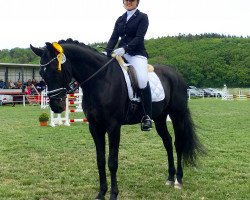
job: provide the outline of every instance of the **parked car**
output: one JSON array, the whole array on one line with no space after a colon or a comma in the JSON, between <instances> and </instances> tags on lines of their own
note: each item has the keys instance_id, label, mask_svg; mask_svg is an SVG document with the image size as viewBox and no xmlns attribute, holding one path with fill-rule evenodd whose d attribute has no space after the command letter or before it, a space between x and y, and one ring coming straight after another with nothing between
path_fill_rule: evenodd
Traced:
<instances>
[{"instance_id":1,"label":"parked car","mask_svg":"<svg viewBox=\"0 0 250 200\"><path fill-rule=\"evenodd\" d=\"M192 96L203 97L204 93L202 89L199 89L194 86L189 86L187 90L187 94L189 95L189 93L191 97Z\"/></svg>"},{"instance_id":2,"label":"parked car","mask_svg":"<svg viewBox=\"0 0 250 200\"><path fill-rule=\"evenodd\" d=\"M223 92L220 90L213 88L206 88L209 89L211 92L212 96L217 97L222 97L223 96Z\"/></svg>"},{"instance_id":3,"label":"parked car","mask_svg":"<svg viewBox=\"0 0 250 200\"><path fill-rule=\"evenodd\" d=\"M214 92L208 88L204 88L203 90L204 92L204 96L209 97L214 97Z\"/></svg>"},{"instance_id":4,"label":"parked car","mask_svg":"<svg viewBox=\"0 0 250 200\"><path fill-rule=\"evenodd\" d=\"M13 96L11 95L0 95L0 106L6 104L12 104L13 102Z\"/></svg>"}]
</instances>

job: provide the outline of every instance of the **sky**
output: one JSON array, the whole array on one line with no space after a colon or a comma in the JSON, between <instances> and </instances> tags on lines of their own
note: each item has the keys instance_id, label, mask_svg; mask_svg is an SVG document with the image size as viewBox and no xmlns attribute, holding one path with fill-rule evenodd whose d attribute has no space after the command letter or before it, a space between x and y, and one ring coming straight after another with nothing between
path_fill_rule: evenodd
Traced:
<instances>
[{"instance_id":1,"label":"sky","mask_svg":"<svg viewBox=\"0 0 250 200\"><path fill-rule=\"evenodd\" d=\"M0 49L11 49L16 47L23 48L28 48L30 44L37 47L45 46L45 42L53 42L62 39L70 38L89 44L108 41L113 30L116 19L125 12L123 5L122 0L21 0L0 0ZM138 9L148 15L149 19L149 27L145 39L157 38L167 36L173 36L181 34L190 34L215 33L227 35L241 36L245 37L250 36L250 28L249 24L250 18L250 0L141 0Z\"/></svg>"}]
</instances>

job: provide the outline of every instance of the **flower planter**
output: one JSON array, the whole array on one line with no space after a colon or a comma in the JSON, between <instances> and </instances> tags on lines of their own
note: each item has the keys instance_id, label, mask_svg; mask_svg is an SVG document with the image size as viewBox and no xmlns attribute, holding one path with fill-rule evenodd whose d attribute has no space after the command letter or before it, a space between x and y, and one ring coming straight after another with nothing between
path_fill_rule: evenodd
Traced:
<instances>
[{"instance_id":1,"label":"flower planter","mask_svg":"<svg viewBox=\"0 0 250 200\"><path fill-rule=\"evenodd\" d=\"M40 126L48 126L48 122L46 121L41 121L40 124Z\"/></svg>"},{"instance_id":2,"label":"flower planter","mask_svg":"<svg viewBox=\"0 0 250 200\"><path fill-rule=\"evenodd\" d=\"M47 113L42 113L39 117L40 126L48 126L49 116Z\"/></svg>"}]
</instances>

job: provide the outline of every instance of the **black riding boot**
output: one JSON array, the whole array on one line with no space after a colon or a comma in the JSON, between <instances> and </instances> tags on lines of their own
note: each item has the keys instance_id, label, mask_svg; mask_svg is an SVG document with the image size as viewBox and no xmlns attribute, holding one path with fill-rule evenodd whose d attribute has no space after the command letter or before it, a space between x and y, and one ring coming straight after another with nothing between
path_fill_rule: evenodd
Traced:
<instances>
[{"instance_id":1,"label":"black riding boot","mask_svg":"<svg viewBox=\"0 0 250 200\"><path fill-rule=\"evenodd\" d=\"M151 121L152 115L152 102L151 91L149 83L148 83L146 87L143 89L141 89L141 99L143 110L144 115L141 121L141 130L144 131L150 131L152 127L152 119Z\"/></svg>"}]
</instances>

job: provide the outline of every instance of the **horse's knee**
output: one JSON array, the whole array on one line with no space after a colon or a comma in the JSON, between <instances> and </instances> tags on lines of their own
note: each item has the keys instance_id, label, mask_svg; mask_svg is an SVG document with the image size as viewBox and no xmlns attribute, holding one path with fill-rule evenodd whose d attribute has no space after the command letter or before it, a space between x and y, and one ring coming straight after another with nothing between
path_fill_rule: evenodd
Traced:
<instances>
[{"instance_id":1,"label":"horse's knee","mask_svg":"<svg viewBox=\"0 0 250 200\"><path fill-rule=\"evenodd\" d=\"M101 155L97 155L97 164L99 169L105 169L106 162L105 157L106 156Z\"/></svg>"},{"instance_id":2,"label":"horse's knee","mask_svg":"<svg viewBox=\"0 0 250 200\"><path fill-rule=\"evenodd\" d=\"M116 172L118 168L118 161L116 160L110 159L108 163L109 170L114 173L116 173Z\"/></svg>"}]
</instances>

